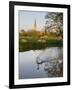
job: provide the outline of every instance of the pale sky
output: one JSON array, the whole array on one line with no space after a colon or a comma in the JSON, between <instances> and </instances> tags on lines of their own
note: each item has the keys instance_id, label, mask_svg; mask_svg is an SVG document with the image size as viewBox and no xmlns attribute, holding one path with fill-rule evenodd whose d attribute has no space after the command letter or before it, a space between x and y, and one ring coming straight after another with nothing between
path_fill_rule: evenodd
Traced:
<instances>
[{"instance_id":1,"label":"pale sky","mask_svg":"<svg viewBox=\"0 0 72 90\"><path fill-rule=\"evenodd\" d=\"M44 11L40 12L42 11L29 11L19 10L18 17L18 25L19 23L18 27L19 25L19 30L24 29L26 32L28 29L32 29L32 25L33 25L35 18L36 20L37 28L41 28L39 27L43 28L44 25L45 27L45 16L47 12L42 12Z\"/></svg>"}]
</instances>

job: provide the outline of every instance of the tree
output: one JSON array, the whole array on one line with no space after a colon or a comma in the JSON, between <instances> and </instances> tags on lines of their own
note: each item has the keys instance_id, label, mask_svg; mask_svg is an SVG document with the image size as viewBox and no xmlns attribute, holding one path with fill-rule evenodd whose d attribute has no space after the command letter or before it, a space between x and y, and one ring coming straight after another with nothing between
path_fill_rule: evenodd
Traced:
<instances>
[{"instance_id":1,"label":"tree","mask_svg":"<svg viewBox=\"0 0 72 90\"><path fill-rule=\"evenodd\" d=\"M59 36L63 37L63 13L50 12L45 15L46 23L45 24L47 29L51 30L52 27L56 27L56 32L57 36Z\"/></svg>"}]
</instances>

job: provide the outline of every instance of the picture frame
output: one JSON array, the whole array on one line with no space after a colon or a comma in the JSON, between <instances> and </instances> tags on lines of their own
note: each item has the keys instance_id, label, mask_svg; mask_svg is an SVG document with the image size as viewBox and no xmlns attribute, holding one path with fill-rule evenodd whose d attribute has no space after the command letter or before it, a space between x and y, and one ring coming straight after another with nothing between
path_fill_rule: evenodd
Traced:
<instances>
[{"instance_id":1,"label":"picture frame","mask_svg":"<svg viewBox=\"0 0 72 90\"><path fill-rule=\"evenodd\" d=\"M38 87L53 86L70 85L70 5L60 4L56 4L40 3L26 2L22 2L10 1L9 4L9 87L10 89L15 88L21 88ZM63 51L61 55L61 60L61 61L57 61L61 63L62 64L55 64L56 65L60 65L62 66L58 66L60 71L55 71L59 69L57 67L54 72L53 70L54 63L53 66L51 62L51 67L52 67L51 71L47 71L49 70L50 62L48 66L48 61L38 61L36 60L37 65L39 65L38 63L45 63L40 66L37 66L37 70L36 68L36 64L33 63L33 57L34 55L34 60L36 55L36 59L40 59L40 60L44 58L44 60L47 59L49 59L49 56L53 61L55 58L52 59L52 52L54 56L56 53L58 54L61 50ZM40 51L44 53L37 58L36 54L37 55L39 55ZM55 28L51 25L56 25L56 24L61 26L57 28L57 25ZM58 20L59 20L59 24L58 23L58 21L53 21L55 17L59 17L55 19ZM56 29L59 30L63 30L58 33L57 35L58 31L55 31ZM44 19L50 21L45 21L47 23L42 23L44 22ZM47 50L44 48L48 45L48 50ZM30 61L27 62L28 59L32 59L32 62ZM47 24L47 30L45 26L43 26ZM56 38L54 39L50 39L50 37L53 38L51 37ZM49 40L53 40L50 44ZM44 15L47 17L43 19ZM33 27L30 25L32 25L32 21L33 22ZM61 47L59 52L59 48L61 45ZM42 70L45 69L46 71L46 72ZM49 30L55 30L53 31L55 32L51 31ZM31 41L26 41L29 40L30 40L31 37ZM28 42L26 45L25 47L25 44L27 42ZM47 13L47 15L46 16L45 14ZM49 32L47 31L48 29L49 31ZM53 37L52 35L53 35L55 36ZM40 26L37 25L42 25ZM51 45L51 50L50 48ZM58 59L59 60L60 60L60 58ZM53 29L51 28L53 27ZM51 36L49 36L50 34ZM35 70L34 68L35 66ZM33 21L34 20L34 23ZM47 42L48 40L48 43ZM55 54L54 53L55 51ZM48 55L48 58L47 57ZM33 70L35 71L32 71Z\"/></svg>"}]
</instances>

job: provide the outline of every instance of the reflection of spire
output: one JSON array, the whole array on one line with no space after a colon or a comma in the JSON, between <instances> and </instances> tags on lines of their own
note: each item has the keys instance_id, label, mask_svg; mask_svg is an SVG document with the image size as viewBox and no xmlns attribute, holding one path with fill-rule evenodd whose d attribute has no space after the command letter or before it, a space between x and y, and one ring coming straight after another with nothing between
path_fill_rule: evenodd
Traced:
<instances>
[{"instance_id":1,"label":"reflection of spire","mask_svg":"<svg viewBox=\"0 0 72 90\"><path fill-rule=\"evenodd\" d=\"M32 29L34 31L36 31L36 20L35 18Z\"/></svg>"}]
</instances>

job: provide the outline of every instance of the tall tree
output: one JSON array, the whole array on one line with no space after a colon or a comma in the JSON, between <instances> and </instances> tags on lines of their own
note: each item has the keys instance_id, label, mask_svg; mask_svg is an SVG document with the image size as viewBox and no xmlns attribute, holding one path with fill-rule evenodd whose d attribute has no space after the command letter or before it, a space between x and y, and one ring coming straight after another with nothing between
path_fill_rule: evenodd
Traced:
<instances>
[{"instance_id":1,"label":"tall tree","mask_svg":"<svg viewBox=\"0 0 72 90\"><path fill-rule=\"evenodd\" d=\"M45 15L46 23L45 24L47 29L51 30L52 27L56 27L56 31L57 35L63 37L63 13L50 12Z\"/></svg>"}]
</instances>

